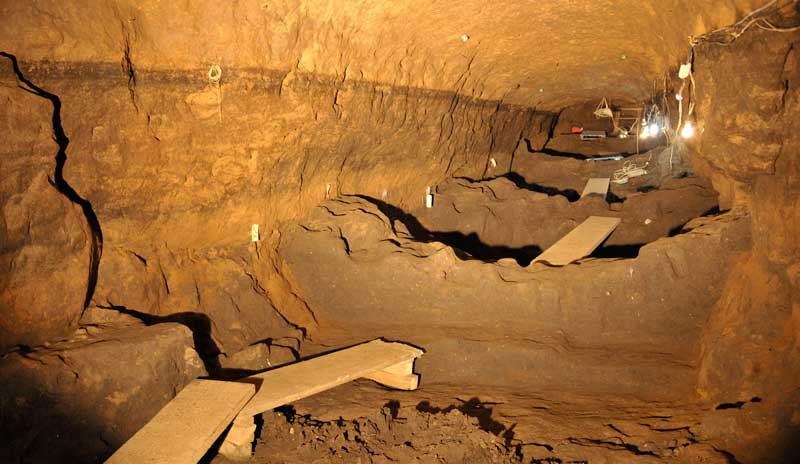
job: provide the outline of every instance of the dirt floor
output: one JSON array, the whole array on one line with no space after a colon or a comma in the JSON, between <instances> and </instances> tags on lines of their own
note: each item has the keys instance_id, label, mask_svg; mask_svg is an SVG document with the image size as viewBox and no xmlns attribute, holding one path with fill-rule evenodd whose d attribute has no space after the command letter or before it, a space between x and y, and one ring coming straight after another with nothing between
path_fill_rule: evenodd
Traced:
<instances>
[{"instance_id":1,"label":"dirt floor","mask_svg":"<svg viewBox=\"0 0 800 464\"><path fill-rule=\"evenodd\" d=\"M608 396L604 397L573 395L555 391L521 393L519 389L482 388L479 396L469 388L452 385L427 385L415 392L390 391L368 381L358 381L300 401L263 416L252 462L278 464L345 462L378 463L394 462L467 463L621 463L648 464L678 462L730 464L732 456L727 450L731 444L725 436L740 420L759 420L768 409L760 398L730 404L708 405L692 401L676 402L643 402L630 397ZM233 464L221 455L209 460L213 464Z\"/></svg>"},{"instance_id":2,"label":"dirt floor","mask_svg":"<svg viewBox=\"0 0 800 464\"><path fill-rule=\"evenodd\" d=\"M256 446L258 450L253 463L325 463L329 462L370 463L409 462L432 463L477 463L521 462L514 446L508 446L503 438L481 429L478 418L469 416L455 408L434 412L414 410L404 411L401 416L396 408L400 405L388 404L379 411L369 416L354 419L323 422L309 417L277 414L266 418L262 430L262 434Z\"/></svg>"}]
</instances>

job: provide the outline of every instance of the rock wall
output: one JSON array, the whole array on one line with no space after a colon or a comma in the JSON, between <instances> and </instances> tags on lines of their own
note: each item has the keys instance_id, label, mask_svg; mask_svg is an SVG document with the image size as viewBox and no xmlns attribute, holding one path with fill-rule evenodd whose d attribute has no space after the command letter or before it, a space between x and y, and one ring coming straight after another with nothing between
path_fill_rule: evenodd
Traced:
<instances>
[{"instance_id":1,"label":"rock wall","mask_svg":"<svg viewBox=\"0 0 800 464\"><path fill-rule=\"evenodd\" d=\"M302 214L328 196L358 192L406 203L423 199L425 187L454 172L480 176L490 154L513 151L522 133L532 138L549 114L437 92L361 85L335 85L312 76L261 75L257 69L226 76L222 87L209 83L203 71L139 73L137 80L137 107L149 109L147 115L132 104L128 90L108 69L96 64L38 63L28 69L22 64L24 76L59 94L63 105L63 126L71 139L64 173L76 190L89 199L102 227L104 253L99 268L93 304L124 307L157 315L189 311L215 314L214 336L224 352L236 351L260 339L288 336L295 326L314 329L308 315L286 303L285 313L276 314L271 299L290 299L270 259L269 239L275 225ZM7 70L4 74L10 100L22 102L33 97L15 88L16 77ZM13 132L18 139L9 158L23 158L24 132ZM250 224L259 224L264 243L250 243ZM65 323L61 332L42 333L45 340L63 334L75 325L76 304L71 325ZM54 168L45 151L38 167L45 173ZM32 342L9 336L5 346ZM86 105L88 84L92 86L92 105ZM43 112L39 124L47 128L49 118ZM10 314L22 310L9 301ZM9 120L24 121L10 113Z\"/></svg>"},{"instance_id":2,"label":"rock wall","mask_svg":"<svg viewBox=\"0 0 800 464\"><path fill-rule=\"evenodd\" d=\"M328 346L339 346L379 335L424 346L428 353L416 364L428 385L435 384L498 386L546 391L571 391L583 393L612 393L665 400L685 397L692 394L698 343L710 309L722 293L725 274L716 272L749 247L747 217L731 214L716 218L703 218L689 225L685 234L644 245L636 259L590 260L580 265L552 268L538 262L522 268L511 258L491 263L455 254L453 248L439 242L423 243L411 239L402 222L390 220L372 204L359 198L348 197L326 202L303 223L287 227L279 248L280 256L322 328L319 341Z\"/></svg>"},{"instance_id":3,"label":"rock wall","mask_svg":"<svg viewBox=\"0 0 800 464\"><path fill-rule=\"evenodd\" d=\"M112 65L115 77L136 91L141 73L151 70L201 70L204 76L214 62L222 66L224 78L239 69L253 68L263 72L314 74L339 81L450 92L484 100L501 100L518 105L556 110L572 104L598 99L598 95L644 98L650 95L654 79L685 57L688 36L729 24L763 2L752 0L674 0L658 2L582 0L567 4L554 1L534 3L502 0L488 4L480 0L462 0L457 6L422 0L379 0L365 4L342 0L283 0L224 2L201 1L186 6L155 0L115 0L101 3L85 0L68 3L49 0L34 3L14 2L3 6L4 19L14 26L3 31L0 42L24 61L86 62Z\"/></svg>"},{"instance_id":4,"label":"rock wall","mask_svg":"<svg viewBox=\"0 0 800 464\"><path fill-rule=\"evenodd\" d=\"M16 265L3 284L3 347L33 345L70 334L82 309L76 297L84 286L93 306L124 308L160 316L181 312L213 314L212 337L221 352L231 354L266 338L293 338L314 333L314 319L282 274L272 249L278 224L301 217L326 197L359 192L403 207L421 202L425 188L453 175L491 176L489 158L507 159L524 136L536 146L546 140L555 110L605 94L635 99L650 95L652 80L683 55L686 35L732 21L749 1L640 3L584 2L567 7L557 3L536 6L508 1L490 7L471 0L454 9L418 1L357 4L292 0L235 3L204 2L189 9L158 2L15 2L3 6L3 19L10 25L0 33L4 51L20 59L20 76L15 75L4 58L0 72L11 107L26 111L32 96L15 87L24 78L60 99L60 123L69 142L62 174L67 184L92 208L97 228L75 216L63 242L79 241L76 228L83 227L89 243L24 264L10 251L23 241L14 210L6 213L5 267ZM88 262L89 268L74 268L87 282L72 279L62 285L76 300L56 310L39 284L39 303L28 306L13 278L34 286L33 270L56 266L63 272L67 261ZM21 115L10 112L9 163L19 164L33 138L19 127L25 120L46 130L50 117L44 112ZM32 171L2 190L16 196L33 182ZM50 228L69 219L63 204L54 218L34 221ZM259 224L263 242L249 243L251 224ZM45 174L55 169L44 156L36 168ZM621 7L629 13L608 22ZM60 315L44 323L46 311ZM636 40L657 35L660 40Z\"/></svg>"},{"instance_id":5,"label":"rock wall","mask_svg":"<svg viewBox=\"0 0 800 464\"><path fill-rule=\"evenodd\" d=\"M0 407L4 417L0 424L0 460L7 463L102 462L150 419L165 404L192 379L207 373L198 354L193 348L192 332L179 324L162 324L150 327L134 324L114 327L98 325L87 327L78 332L70 341L58 343L36 351L11 353L0 358L0 373L3 379Z\"/></svg>"},{"instance_id":6,"label":"rock wall","mask_svg":"<svg viewBox=\"0 0 800 464\"><path fill-rule=\"evenodd\" d=\"M13 86L4 81L0 89L0 97L4 102L4 110L0 115L3 132L11 140L0 148L0 169L4 173L0 178L0 263L0 351L15 345L34 346L55 338L66 336L76 325L91 293L89 289L93 265L92 232L80 205L68 196L69 186L60 177L58 155L62 154L63 139L54 140L54 127L60 116L58 101L36 94L37 89L14 79ZM1 56L5 70L13 76L12 62Z\"/></svg>"},{"instance_id":7,"label":"rock wall","mask_svg":"<svg viewBox=\"0 0 800 464\"><path fill-rule=\"evenodd\" d=\"M756 397L769 405L769 413L747 413L741 423L751 432L741 449L756 460L787 453L800 430L800 398L797 387L800 376L800 202L800 134L800 90L799 33L781 33L758 30L753 28L729 46L704 45L698 49L695 63L697 84L698 120L703 129L702 137L695 143L693 160L700 171L711 177L728 206L748 208L752 215L753 250L739 259L732 268L725 292L712 312L705 330L699 388L700 394L719 402L734 403Z\"/></svg>"}]
</instances>

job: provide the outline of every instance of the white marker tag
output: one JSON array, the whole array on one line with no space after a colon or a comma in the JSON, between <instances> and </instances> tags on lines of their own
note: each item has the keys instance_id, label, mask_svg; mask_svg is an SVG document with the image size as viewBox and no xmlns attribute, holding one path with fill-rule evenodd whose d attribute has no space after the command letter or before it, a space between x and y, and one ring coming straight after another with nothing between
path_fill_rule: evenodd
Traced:
<instances>
[{"instance_id":1,"label":"white marker tag","mask_svg":"<svg viewBox=\"0 0 800 464\"><path fill-rule=\"evenodd\" d=\"M685 63L680 66L679 70L678 75L680 79L685 79L690 75L691 71L691 63Z\"/></svg>"},{"instance_id":2,"label":"white marker tag","mask_svg":"<svg viewBox=\"0 0 800 464\"><path fill-rule=\"evenodd\" d=\"M259 224L252 224L251 229L251 241L253 242L257 242L260 240L259 233Z\"/></svg>"}]
</instances>

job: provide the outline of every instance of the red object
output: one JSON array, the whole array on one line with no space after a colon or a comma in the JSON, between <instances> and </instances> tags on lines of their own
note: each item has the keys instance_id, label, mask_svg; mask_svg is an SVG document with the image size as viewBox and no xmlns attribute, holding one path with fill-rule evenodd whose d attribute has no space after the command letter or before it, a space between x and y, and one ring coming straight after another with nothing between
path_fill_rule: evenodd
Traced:
<instances>
[{"instance_id":1,"label":"red object","mask_svg":"<svg viewBox=\"0 0 800 464\"><path fill-rule=\"evenodd\" d=\"M579 134L583 132L583 128L582 127L574 126L571 129L571 133L574 134Z\"/></svg>"}]
</instances>

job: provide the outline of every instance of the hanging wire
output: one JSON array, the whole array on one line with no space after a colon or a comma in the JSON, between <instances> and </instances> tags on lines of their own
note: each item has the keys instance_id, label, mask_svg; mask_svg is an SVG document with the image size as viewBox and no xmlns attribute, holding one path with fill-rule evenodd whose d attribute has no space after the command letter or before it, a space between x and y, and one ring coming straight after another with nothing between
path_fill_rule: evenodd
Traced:
<instances>
[{"instance_id":1,"label":"hanging wire","mask_svg":"<svg viewBox=\"0 0 800 464\"><path fill-rule=\"evenodd\" d=\"M778 0L772 0L761 7L753 11L731 26L727 26L698 36L690 36L689 42L692 47L696 46L702 43L707 43L719 45L728 45L732 43L751 27L755 26L762 29L775 32L791 32L800 30L800 25L785 27L781 27L777 26L768 18L783 9L797 4L798 0L790 0L778 6Z\"/></svg>"}]
</instances>

